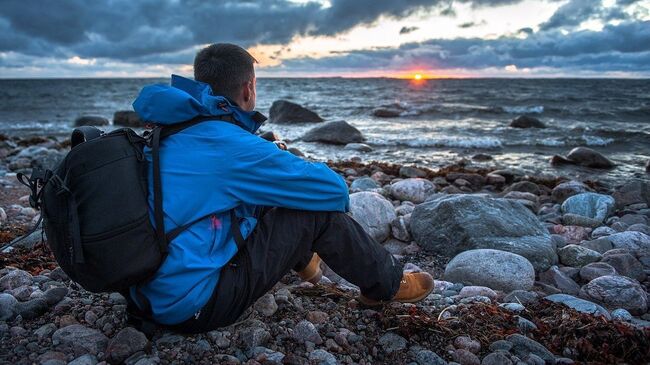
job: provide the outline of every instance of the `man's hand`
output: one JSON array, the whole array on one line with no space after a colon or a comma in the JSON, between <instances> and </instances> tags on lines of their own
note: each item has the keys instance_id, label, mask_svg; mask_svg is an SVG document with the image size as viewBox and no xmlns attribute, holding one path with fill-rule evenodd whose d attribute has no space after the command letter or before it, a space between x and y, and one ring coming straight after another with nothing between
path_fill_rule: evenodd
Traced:
<instances>
[{"instance_id":1,"label":"man's hand","mask_svg":"<svg viewBox=\"0 0 650 365\"><path fill-rule=\"evenodd\" d=\"M283 141L273 141L274 144L280 149L285 151L287 150L287 146L285 142Z\"/></svg>"}]
</instances>

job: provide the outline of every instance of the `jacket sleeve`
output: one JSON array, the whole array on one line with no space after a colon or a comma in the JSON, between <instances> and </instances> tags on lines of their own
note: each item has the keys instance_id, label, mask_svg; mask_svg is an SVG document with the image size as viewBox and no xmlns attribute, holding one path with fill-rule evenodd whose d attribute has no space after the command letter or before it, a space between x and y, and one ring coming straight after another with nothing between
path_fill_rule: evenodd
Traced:
<instances>
[{"instance_id":1,"label":"jacket sleeve","mask_svg":"<svg viewBox=\"0 0 650 365\"><path fill-rule=\"evenodd\" d=\"M286 151L281 150L273 144L247 132L242 131L229 139L228 147L232 160L225 165L224 187L226 192L234 198L245 203L258 205L315 211L336 211L347 212L349 208L348 188L343 178L323 163L315 163L306 161Z\"/></svg>"}]
</instances>

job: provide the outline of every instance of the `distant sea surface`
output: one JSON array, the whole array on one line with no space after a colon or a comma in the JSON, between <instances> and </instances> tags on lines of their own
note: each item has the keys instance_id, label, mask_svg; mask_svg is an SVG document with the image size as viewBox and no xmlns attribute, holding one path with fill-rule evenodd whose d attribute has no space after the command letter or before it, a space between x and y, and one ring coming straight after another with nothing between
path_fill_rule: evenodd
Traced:
<instances>
[{"instance_id":1,"label":"distant sea surface","mask_svg":"<svg viewBox=\"0 0 650 365\"><path fill-rule=\"evenodd\" d=\"M287 99L301 104L317 112L326 120L345 120L360 129L374 150L363 154L334 146L296 141L292 144L316 159L344 159L359 155L364 160L379 160L400 163L413 163L435 168L480 153L492 155L495 160L486 164L520 168L533 173L547 173L561 175L599 176L614 178L642 172L644 164L650 159L650 80L596 79L448 79L415 81L394 79L353 79L331 78L320 79L262 78L258 80L258 110L266 114L274 100ZM153 83L167 83L167 79L46 79L40 80L0 80L0 131L12 135L65 135L71 131L74 119L83 115L99 115L111 120L114 111L129 109L142 86ZM619 165L613 170L604 172L587 169L549 167L548 160L554 154L564 154L576 146L588 146L604 154ZM285 140L295 140L314 125L276 125L268 123L261 129L277 131ZM547 129L516 129L507 126L513 118L524 114L538 118L547 125ZM403 111L398 118L379 118L372 115L373 108L398 105Z\"/></svg>"}]
</instances>

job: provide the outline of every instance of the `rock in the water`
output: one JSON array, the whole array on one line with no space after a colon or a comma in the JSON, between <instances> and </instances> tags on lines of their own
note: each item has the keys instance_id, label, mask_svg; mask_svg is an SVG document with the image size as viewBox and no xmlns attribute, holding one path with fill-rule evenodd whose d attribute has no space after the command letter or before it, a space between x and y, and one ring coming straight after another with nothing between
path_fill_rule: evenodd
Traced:
<instances>
[{"instance_id":1,"label":"rock in the water","mask_svg":"<svg viewBox=\"0 0 650 365\"><path fill-rule=\"evenodd\" d=\"M602 257L601 254L591 249L573 244L570 244L558 250L558 255L561 263L568 266L575 267L579 268L593 262L599 261Z\"/></svg>"},{"instance_id":2,"label":"rock in the water","mask_svg":"<svg viewBox=\"0 0 650 365\"><path fill-rule=\"evenodd\" d=\"M568 213L575 214L595 219L602 222L608 217L614 206L614 200L611 196L594 193L581 193L570 197L563 202L561 208L563 213Z\"/></svg>"},{"instance_id":3,"label":"rock in the water","mask_svg":"<svg viewBox=\"0 0 650 365\"><path fill-rule=\"evenodd\" d=\"M115 111L113 118L113 124L116 125L130 127L144 127L144 124L139 116L136 112L127 110L125 111Z\"/></svg>"},{"instance_id":4,"label":"rock in the water","mask_svg":"<svg viewBox=\"0 0 650 365\"><path fill-rule=\"evenodd\" d=\"M546 128L546 125L538 119L530 116L522 115L511 121L510 127L519 128Z\"/></svg>"},{"instance_id":5,"label":"rock in the water","mask_svg":"<svg viewBox=\"0 0 650 365\"><path fill-rule=\"evenodd\" d=\"M384 118L392 118L399 117L404 110L402 109L386 107L381 107L383 108L377 108L372 111L372 114L377 117Z\"/></svg>"},{"instance_id":6,"label":"rock in the water","mask_svg":"<svg viewBox=\"0 0 650 365\"><path fill-rule=\"evenodd\" d=\"M583 280L588 282L594 279L602 276L613 275L617 275L616 269L610 265L604 262L595 262L586 265L580 269L580 276Z\"/></svg>"},{"instance_id":7,"label":"rock in the water","mask_svg":"<svg viewBox=\"0 0 650 365\"><path fill-rule=\"evenodd\" d=\"M567 154L566 158L557 155L553 156L552 163L557 164L566 163L575 164L587 167L596 168L611 168L615 166L613 162L595 150L585 147L578 147L573 149Z\"/></svg>"},{"instance_id":8,"label":"rock in the water","mask_svg":"<svg viewBox=\"0 0 650 365\"><path fill-rule=\"evenodd\" d=\"M108 346L106 352L107 357L115 363L121 363L133 354L139 351L143 351L149 342L146 336L141 332L131 327L126 327L118 332L108 343Z\"/></svg>"},{"instance_id":9,"label":"rock in the water","mask_svg":"<svg viewBox=\"0 0 650 365\"><path fill-rule=\"evenodd\" d=\"M0 321L6 321L12 319L16 313L16 306L18 302L11 294L4 293L0 293Z\"/></svg>"},{"instance_id":10,"label":"rock in the water","mask_svg":"<svg viewBox=\"0 0 650 365\"><path fill-rule=\"evenodd\" d=\"M76 352L84 353L85 352L95 355L101 352L104 352L108 343L108 338L98 330L85 327L79 324L74 324L59 329L55 331L52 337L52 344L70 348L71 348Z\"/></svg>"},{"instance_id":11,"label":"rock in the water","mask_svg":"<svg viewBox=\"0 0 650 365\"><path fill-rule=\"evenodd\" d=\"M452 256L466 250L486 248L511 252L526 257L536 270L544 270L557 262L557 256L550 235L534 214L521 204L507 199L494 199L476 195L444 195L418 205L411 216L411 232L416 241L424 250Z\"/></svg>"},{"instance_id":12,"label":"rock in the water","mask_svg":"<svg viewBox=\"0 0 650 365\"><path fill-rule=\"evenodd\" d=\"M568 198L575 195L582 193L589 192L590 190L586 185L581 182L577 181L569 181L557 185L552 191L551 194L554 201L558 203L562 203Z\"/></svg>"},{"instance_id":13,"label":"rock in the water","mask_svg":"<svg viewBox=\"0 0 650 365\"><path fill-rule=\"evenodd\" d=\"M548 363L554 363L555 357L549 350L539 343L525 336L518 334L514 334L507 337L506 339L513 344L512 351L517 357L524 358L528 356L528 354L534 354L538 356L543 360Z\"/></svg>"},{"instance_id":14,"label":"rock in the water","mask_svg":"<svg viewBox=\"0 0 650 365\"><path fill-rule=\"evenodd\" d=\"M347 144L355 142L361 142L365 139L359 130L346 122L347 121L334 121L325 123L315 127L308 131L303 135L302 140L308 142L320 142L334 144Z\"/></svg>"},{"instance_id":15,"label":"rock in the water","mask_svg":"<svg viewBox=\"0 0 650 365\"><path fill-rule=\"evenodd\" d=\"M602 276L591 281L583 287L580 292L581 297L595 302L609 308L623 308L636 315L640 315L645 313L648 305L647 300L647 294L636 280L622 276Z\"/></svg>"},{"instance_id":16,"label":"rock in the water","mask_svg":"<svg viewBox=\"0 0 650 365\"><path fill-rule=\"evenodd\" d=\"M410 201L416 204L422 203L431 195L435 192L435 186L431 181L420 178L410 178L408 179L402 180L390 185L390 191L392 196L396 199L402 201Z\"/></svg>"},{"instance_id":17,"label":"rock in the water","mask_svg":"<svg viewBox=\"0 0 650 365\"><path fill-rule=\"evenodd\" d=\"M353 218L374 238L379 242L383 242L390 235L390 224L396 217L395 209L391 203L379 194L372 192L358 192L350 195L350 212Z\"/></svg>"},{"instance_id":18,"label":"rock in the water","mask_svg":"<svg viewBox=\"0 0 650 365\"><path fill-rule=\"evenodd\" d=\"M616 208L621 209L629 205L644 203L650 205L650 181L641 179L630 179L614 191L612 195L616 202Z\"/></svg>"},{"instance_id":19,"label":"rock in the water","mask_svg":"<svg viewBox=\"0 0 650 365\"><path fill-rule=\"evenodd\" d=\"M275 123L316 123L324 121L318 114L298 104L285 100L278 100L273 102L269 112L269 121Z\"/></svg>"},{"instance_id":20,"label":"rock in the water","mask_svg":"<svg viewBox=\"0 0 650 365\"><path fill-rule=\"evenodd\" d=\"M75 127L84 126L102 126L109 125L109 121L105 118L100 116L81 116L74 121L74 125Z\"/></svg>"},{"instance_id":21,"label":"rock in the water","mask_svg":"<svg viewBox=\"0 0 650 365\"><path fill-rule=\"evenodd\" d=\"M446 281L457 282L461 282L466 284L484 286L497 290L507 291L518 290L529 290L533 286L535 275L533 267L527 259L519 255L504 251L488 249L477 249L463 252L451 260L446 267L444 276Z\"/></svg>"},{"instance_id":22,"label":"rock in the water","mask_svg":"<svg viewBox=\"0 0 650 365\"><path fill-rule=\"evenodd\" d=\"M628 253L622 253L608 254L606 253L602 261L602 262L612 266L618 274L632 278L642 283L646 278L643 265L632 255Z\"/></svg>"},{"instance_id":23,"label":"rock in the water","mask_svg":"<svg viewBox=\"0 0 650 365\"><path fill-rule=\"evenodd\" d=\"M363 177L356 179L352 182L350 186L350 190L352 193L356 192L372 190L377 189L380 187L375 180L369 177Z\"/></svg>"}]
</instances>

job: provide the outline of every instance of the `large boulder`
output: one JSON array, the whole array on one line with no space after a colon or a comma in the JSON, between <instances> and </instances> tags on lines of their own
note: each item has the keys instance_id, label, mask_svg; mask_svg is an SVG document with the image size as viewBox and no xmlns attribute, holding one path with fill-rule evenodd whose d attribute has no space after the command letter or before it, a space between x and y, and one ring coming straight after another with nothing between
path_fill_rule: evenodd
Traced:
<instances>
[{"instance_id":1,"label":"large boulder","mask_svg":"<svg viewBox=\"0 0 650 365\"><path fill-rule=\"evenodd\" d=\"M463 252L452 259L446 266L444 277L446 281L455 282L461 282L468 285L484 286L493 289L509 292L515 290L528 290L532 288L535 278L535 273L532 265L527 259L519 255L504 251L489 249L477 249Z\"/></svg>"},{"instance_id":2,"label":"large boulder","mask_svg":"<svg viewBox=\"0 0 650 365\"><path fill-rule=\"evenodd\" d=\"M573 149L564 157L557 155L553 156L551 163L554 164L562 164L564 163L581 165L582 166L594 168L611 168L615 166L613 162L595 150L585 147L578 147Z\"/></svg>"},{"instance_id":3,"label":"large boulder","mask_svg":"<svg viewBox=\"0 0 650 365\"><path fill-rule=\"evenodd\" d=\"M74 121L74 125L75 127L84 126L104 126L109 125L109 121L105 118L100 116L81 116Z\"/></svg>"},{"instance_id":4,"label":"large boulder","mask_svg":"<svg viewBox=\"0 0 650 365\"><path fill-rule=\"evenodd\" d=\"M390 224L396 217L395 209L391 203L380 194L373 192L358 192L350 195L350 214L364 229L369 234L378 242L382 242L388 238L391 228Z\"/></svg>"},{"instance_id":5,"label":"large boulder","mask_svg":"<svg viewBox=\"0 0 650 365\"><path fill-rule=\"evenodd\" d=\"M510 123L510 127L519 128L546 128L546 125L538 119L530 116L523 115L516 118Z\"/></svg>"},{"instance_id":6,"label":"large boulder","mask_svg":"<svg viewBox=\"0 0 650 365\"><path fill-rule=\"evenodd\" d=\"M415 208L411 218L411 231L418 244L425 250L449 256L454 256L461 252L474 249L496 249L518 254L528 259L536 270L544 271L557 262L557 256L549 233L533 213L520 203L507 199L497 199L476 195L445 195L423 203Z\"/></svg>"},{"instance_id":7,"label":"large boulder","mask_svg":"<svg viewBox=\"0 0 650 365\"><path fill-rule=\"evenodd\" d=\"M612 195L615 200L617 209L621 209L628 205L643 203L650 205L650 181L639 179L631 179L621 186L616 188Z\"/></svg>"},{"instance_id":8,"label":"large boulder","mask_svg":"<svg viewBox=\"0 0 650 365\"><path fill-rule=\"evenodd\" d=\"M308 142L320 142L332 144L340 144L342 145L355 142L362 142L364 138L360 131L346 122L342 120L340 121L334 121L325 123L315 127L308 131L303 135L302 140Z\"/></svg>"},{"instance_id":9,"label":"large boulder","mask_svg":"<svg viewBox=\"0 0 650 365\"><path fill-rule=\"evenodd\" d=\"M583 287L580 292L580 297L600 304L611 309L623 308L635 315L643 315L647 310L648 305L647 300L647 295L642 286L636 280L623 276L613 275L611 276L601 276L591 281Z\"/></svg>"},{"instance_id":10,"label":"large boulder","mask_svg":"<svg viewBox=\"0 0 650 365\"><path fill-rule=\"evenodd\" d=\"M422 203L431 195L435 192L435 186L431 181L420 178L411 178L396 182L389 187L391 195L396 199L403 201L410 201L416 204Z\"/></svg>"},{"instance_id":11,"label":"large boulder","mask_svg":"<svg viewBox=\"0 0 650 365\"><path fill-rule=\"evenodd\" d=\"M318 114L298 104L285 100L278 100L273 102L269 114L269 121L275 123L284 123L288 124L295 123L316 123L324 121Z\"/></svg>"},{"instance_id":12,"label":"large boulder","mask_svg":"<svg viewBox=\"0 0 650 365\"><path fill-rule=\"evenodd\" d=\"M562 204L561 208L563 213L574 214L594 219L601 222L604 221L611 212L614 206L614 198L608 195L593 193L581 193L567 198Z\"/></svg>"},{"instance_id":13,"label":"large boulder","mask_svg":"<svg viewBox=\"0 0 650 365\"><path fill-rule=\"evenodd\" d=\"M113 124L116 125L130 127L144 127L144 123L136 112L127 110L125 111L115 111L113 118Z\"/></svg>"}]
</instances>

